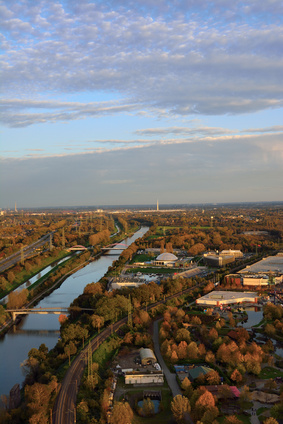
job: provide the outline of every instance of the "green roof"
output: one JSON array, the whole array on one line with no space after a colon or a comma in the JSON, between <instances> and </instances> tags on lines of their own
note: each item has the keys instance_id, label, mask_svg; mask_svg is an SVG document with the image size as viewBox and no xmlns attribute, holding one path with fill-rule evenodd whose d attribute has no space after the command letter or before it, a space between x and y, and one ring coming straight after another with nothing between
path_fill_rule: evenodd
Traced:
<instances>
[{"instance_id":1,"label":"green roof","mask_svg":"<svg viewBox=\"0 0 283 424\"><path fill-rule=\"evenodd\" d=\"M193 380L194 380L200 376L202 374L206 375L208 373L213 370L211 368L204 366L200 366L189 370L189 377Z\"/></svg>"}]
</instances>

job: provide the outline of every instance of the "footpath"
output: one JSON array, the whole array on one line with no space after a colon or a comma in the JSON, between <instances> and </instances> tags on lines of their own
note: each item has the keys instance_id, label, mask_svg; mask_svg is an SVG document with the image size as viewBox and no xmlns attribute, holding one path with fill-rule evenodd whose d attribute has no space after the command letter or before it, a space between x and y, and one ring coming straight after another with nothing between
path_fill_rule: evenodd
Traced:
<instances>
[{"instance_id":1,"label":"footpath","mask_svg":"<svg viewBox=\"0 0 283 424\"><path fill-rule=\"evenodd\" d=\"M162 357L160 350L159 341L159 331L158 326L159 322L163 320L163 318L158 320L154 321L153 336L154 348L155 354L162 369L172 393L173 397L177 395L182 395L182 392L176 379L176 375L175 373L171 373ZM184 418L185 418L185 422L189 424L193 424L193 422L189 414L190 413L187 413ZM252 423L255 424L259 424L257 423Z\"/></svg>"}]
</instances>

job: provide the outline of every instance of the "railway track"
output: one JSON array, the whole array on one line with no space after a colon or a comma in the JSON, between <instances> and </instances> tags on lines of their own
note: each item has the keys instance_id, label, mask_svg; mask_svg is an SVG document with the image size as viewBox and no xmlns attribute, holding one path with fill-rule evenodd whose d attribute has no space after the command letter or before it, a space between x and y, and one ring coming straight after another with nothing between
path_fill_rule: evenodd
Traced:
<instances>
[{"instance_id":1,"label":"railway track","mask_svg":"<svg viewBox=\"0 0 283 424\"><path fill-rule=\"evenodd\" d=\"M54 406L52 414L52 424L72 424L76 422L76 403L78 388L80 384L86 364L86 360L89 346L88 344L73 361L63 380L57 397ZM120 320L110 325L90 341L92 354L97 349L99 345L105 341L113 332L117 332L121 326L127 323L128 317L125 317ZM188 293L201 285L196 285L175 294L169 296L164 299L147 306L147 310L148 310L165 303L169 300Z\"/></svg>"}]
</instances>

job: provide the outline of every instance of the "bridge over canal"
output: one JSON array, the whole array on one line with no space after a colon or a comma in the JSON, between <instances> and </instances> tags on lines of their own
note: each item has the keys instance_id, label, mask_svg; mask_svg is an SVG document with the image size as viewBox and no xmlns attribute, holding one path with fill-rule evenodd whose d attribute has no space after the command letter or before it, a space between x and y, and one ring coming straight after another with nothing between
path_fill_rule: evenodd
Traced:
<instances>
[{"instance_id":1,"label":"bridge over canal","mask_svg":"<svg viewBox=\"0 0 283 424\"><path fill-rule=\"evenodd\" d=\"M39 307L41 308L32 308L12 309L7 309L6 312L9 312L12 316L13 321L15 321L17 316L19 315L36 314L56 314L69 313L73 310L74 311L94 311L94 309L73 307L75 308L69 307L70 308L64 307L53 307L43 308Z\"/></svg>"}]
</instances>

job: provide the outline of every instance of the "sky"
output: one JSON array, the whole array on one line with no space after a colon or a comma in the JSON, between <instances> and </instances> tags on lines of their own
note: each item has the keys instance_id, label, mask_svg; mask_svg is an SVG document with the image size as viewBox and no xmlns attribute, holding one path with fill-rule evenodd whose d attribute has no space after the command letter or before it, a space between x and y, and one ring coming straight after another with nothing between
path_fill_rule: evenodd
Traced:
<instances>
[{"instance_id":1,"label":"sky","mask_svg":"<svg viewBox=\"0 0 283 424\"><path fill-rule=\"evenodd\" d=\"M0 209L13 208L16 202L18 208L59 206L143 204L180 204L273 201L283 201L283 115L282 111L283 71L283 8L281 0L214 0L137 0L133 1L113 0L0 0L2 29L1 82L1 116Z\"/></svg>"}]
</instances>

